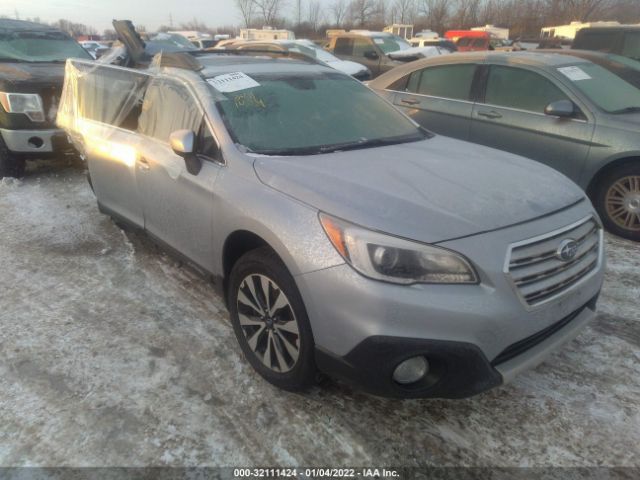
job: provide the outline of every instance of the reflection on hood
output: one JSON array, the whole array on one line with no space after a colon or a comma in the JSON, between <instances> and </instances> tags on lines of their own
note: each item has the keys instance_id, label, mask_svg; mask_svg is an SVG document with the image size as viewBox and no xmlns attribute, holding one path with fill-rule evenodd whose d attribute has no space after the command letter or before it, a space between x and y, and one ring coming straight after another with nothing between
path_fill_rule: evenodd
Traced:
<instances>
[{"instance_id":1,"label":"reflection on hood","mask_svg":"<svg viewBox=\"0 0 640 480\"><path fill-rule=\"evenodd\" d=\"M434 243L504 227L543 216L573 204L585 198L584 194L575 184L558 172L537 162L486 147L437 136L429 140L391 146L304 157L256 157L254 164L258 176L262 182L317 209L371 229L389 233L422 242Z\"/></svg>"}]
</instances>

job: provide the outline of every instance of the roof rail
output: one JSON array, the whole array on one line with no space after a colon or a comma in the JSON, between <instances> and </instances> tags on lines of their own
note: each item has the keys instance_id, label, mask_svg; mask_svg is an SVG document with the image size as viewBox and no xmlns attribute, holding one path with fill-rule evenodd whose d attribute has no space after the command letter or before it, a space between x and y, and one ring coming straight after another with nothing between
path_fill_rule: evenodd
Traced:
<instances>
[{"instance_id":1,"label":"roof rail","mask_svg":"<svg viewBox=\"0 0 640 480\"><path fill-rule=\"evenodd\" d=\"M241 49L237 48L221 49L217 49L213 49L190 52L190 55L197 57L209 54L224 55L270 56L277 58L291 58L308 62L308 63L324 65L323 62L299 52L287 51L276 51L264 49Z\"/></svg>"},{"instance_id":2,"label":"roof rail","mask_svg":"<svg viewBox=\"0 0 640 480\"><path fill-rule=\"evenodd\" d=\"M152 64L153 62L160 67L168 67L177 68L194 71L201 71L204 67L193 55L194 52L160 52L154 56Z\"/></svg>"}]
</instances>

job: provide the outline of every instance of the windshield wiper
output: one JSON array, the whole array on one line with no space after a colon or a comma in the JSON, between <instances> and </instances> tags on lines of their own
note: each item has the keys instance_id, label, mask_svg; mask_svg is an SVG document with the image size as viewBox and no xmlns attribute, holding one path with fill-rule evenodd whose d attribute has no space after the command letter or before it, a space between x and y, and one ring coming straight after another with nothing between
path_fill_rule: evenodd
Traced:
<instances>
[{"instance_id":1,"label":"windshield wiper","mask_svg":"<svg viewBox=\"0 0 640 480\"><path fill-rule=\"evenodd\" d=\"M418 135L409 135L397 137L392 137L376 139L370 139L362 138L355 141L337 144L303 147L294 147L294 148L266 150L267 149L253 150L249 149L245 146L241 147L246 153L250 153L273 156L313 155L343 151L380 146L384 146L412 142L431 138L432 134L420 128Z\"/></svg>"},{"instance_id":2,"label":"windshield wiper","mask_svg":"<svg viewBox=\"0 0 640 480\"><path fill-rule=\"evenodd\" d=\"M247 147L243 147L245 153L253 154L257 155L276 156L287 156L308 155L312 155L322 153L318 147L301 147L297 148L277 149L265 149L253 150Z\"/></svg>"},{"instance_id":3,"label":"windshield wiper","mask_svg":"<svg viewBox=\"0 0 640 480\"><path fill-rule=\"evenodd\" d=\"M323 146L317 147L317 150L322 153L327 153L337 151L352 149L363 148L367 145L372 141L365 138L360 139L355 141Z\"/></svg>"},{"instance_id":4,"label":"windshield wiper","mask_svg":"<svg viewBox=\"0 0 640 480\"><path fill-rule=\"evenodd\" d=\"M319 151L322 153L326 153L367 148L379 146L385 146L411 142L421 140L426 138L425 136L412 135L408 136L373 139L361 139L357 141L319 147Z\"/></svg>"},{"instance_id":5,"label":"windshield wiper","mask_svg":"<svg viewBox=\"0 0 640 480\"><path fill-rule=\"evenodd\" d=\"M613 114L618 114L631 113L640 112L640 106L629 106L631 107L626 107L622 109L616 110L609 113Z\"/></svg>"}]
</instances>

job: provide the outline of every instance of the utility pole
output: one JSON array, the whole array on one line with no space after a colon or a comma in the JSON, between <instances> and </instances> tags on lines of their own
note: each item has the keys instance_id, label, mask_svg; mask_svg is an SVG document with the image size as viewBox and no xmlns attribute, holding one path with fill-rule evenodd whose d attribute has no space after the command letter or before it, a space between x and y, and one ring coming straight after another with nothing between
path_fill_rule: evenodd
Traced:
<instances>
[{"instance_id":1,"label":"utility pole","mask_svg":"<svg viewBox=\"0 0 640 480\"><path fill-rule=\"evenodd\" d=\"M172 29L173 27L173 18L171 13L169 13L169 25Z\"/></svg>"}]
</instances>

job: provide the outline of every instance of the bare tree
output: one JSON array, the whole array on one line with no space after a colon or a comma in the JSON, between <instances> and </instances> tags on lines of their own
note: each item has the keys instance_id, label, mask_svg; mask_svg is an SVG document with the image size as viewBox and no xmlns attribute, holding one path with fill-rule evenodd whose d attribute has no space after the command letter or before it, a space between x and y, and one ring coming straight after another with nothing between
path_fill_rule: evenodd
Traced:
<instances>
[{"instance_id":1,"label":"bare tree","mask_svg":"<svg viewBox=\"0 0 640 480\"><path fill-rule=\"evenodd\" d=\"M416 11L416 7L415 0L395 0L392 7L393 17L392 21L396 21L402 24L411 23L414 19Z\"/></svg>"},{"instance_id":2,"label":"bare tree","mask_svg":"<svg viewBox=\"0 0 640 480\"><path fill-rule=\"evenodd\" d=\"M360 27L365 27L377 12L377 6L374 0L351 0L349 7L349 13L353 22Z\"/></svg>"},{"instance_id":3,"label":"bare tree","mask_svg":"<svg viewBox=\"0 0 640 480\"><path fill-rule=\"evenodd\" d=\"M179 28L182 30L191 30L195 31L206 32L208 29L207 25L199 20L195 17L190 21L181 23Z\"/></svg>"},{"instance_id":4,"label":"bare tree","mask_svg":"<svg viewBox=\"0 0 640 480\"><path fill-rule=\"evenodd\" d=\"M236 7L240 10L244 25L247 29L250 27L252 23L255 5L253 0L235 0Z\"/></svg>"},{"instance_id":5,"label":"bare tree","mask_svg":"<svg viewBox=\"0 0 640 480\"><path fill-rule=\"evenodd\" d=\"M299 26L302 22L302 0L296 0L296 25Z\"/></svg>"},{"instance_id":6,"label":"bare tree","mask_svg":"<svg viewBox=\"0 0 640 480\"><path fill-rule=\"evenodd\" d=\"M308 21L310 25L314 32L317 32L320 22L321 24L323 13L322 6L319 0L309 0L308 17Z\"/></svg>"},{"instance_id":7,"label":"bare tree","mask_svg":"<svg viewBox=\"0 0 640 480\"><path fill-rule=\"evenodd\" d=\"M77 37L81 35L97 35L97 30L93 27L85 25L80 23L76 23L66 19L61 19L55 22L51 25L67 33L73 37Z\"/></svg>"},{"instance_id":8,"label":"bare tree","mask_svg":"<svg viewBox=\"0 0 640 480\"><path fill-rule=\"evenodd\" d=\"M265 26L272 26L277 18L280 11L283 5L283 0L253 0L256 9L260 14Z\"/></svg>"},{"instance_id":9,"label":"bare tree","mask_svg":"<svg viewBox=\"0 0 640 480\"><path fill-rule=\"evenodd\" d=\"M427 17L427 25L430 30L444 34L450 14L449 8L450 4L450 0L422 0L420 7L420 11Z\"/></svg>"},{"instance_id":10,"label":"bare tree","mask_svg":"<svg viewBox=\"0 0 640 480\"><path fill-rule=\"evenodd\" d=\"M640 3L636 0L618 0L609 10L609 14L611 18L621 21L624 23L636 23L640 22Z\"/></svg>"},{"instance_id":11,"label":"bare tree","mask_svg":"<svg viewBox=\"0 0 640 480\"><path fill-rule=\"evenodd\" d=\"M559 0L557 3L561 10L565 19L568 21L575 20L586 22L599 14L601 14L615 2L611 0Z\"/></svg>"},{"instance_id":12,"label":"bare tree","mask_svg":"<svg viewBox=\"0 0 640 480\"><path fill-rule=\"evenodd\" d=\"M372 26L376 29L382 29L386 25L387 21L387 15L388 11L387 4L387 0L377 0L375 4L374 9L373 17L371 20Z\"/></svg>"},{"instance_id":13,"label":"bare tree","mask_svg":"<svg viewBox=\"0 0 640 480\"><path fill-rule=\"evenodd\" d=\"M469 28L478 25L478 20L481 0L456 0L454 4L451 20L453 24L460 28Z\"/></svg>"},{"instance_id":14,"label":"bare tree","mask_svg":"<svg viewBox=\"0 0 640 480\"><path fill-rule=\"evenodd\" d=\"M347 10L348 6L346 0L335 0L329 7L333 21L336 27L340 27L343 23L347 14Z\"/></svg>"},{"instance_id":15,"label":"bare tree","mask_svg":"<svg viewBox=\"0 0 640 480\"><path fill-rule=\"evenodd\" d=\"M103 40L115 40L117 39L117 35L114 29L105 29L103 32L102 36Z\"/></svg>"}]
</instances>

